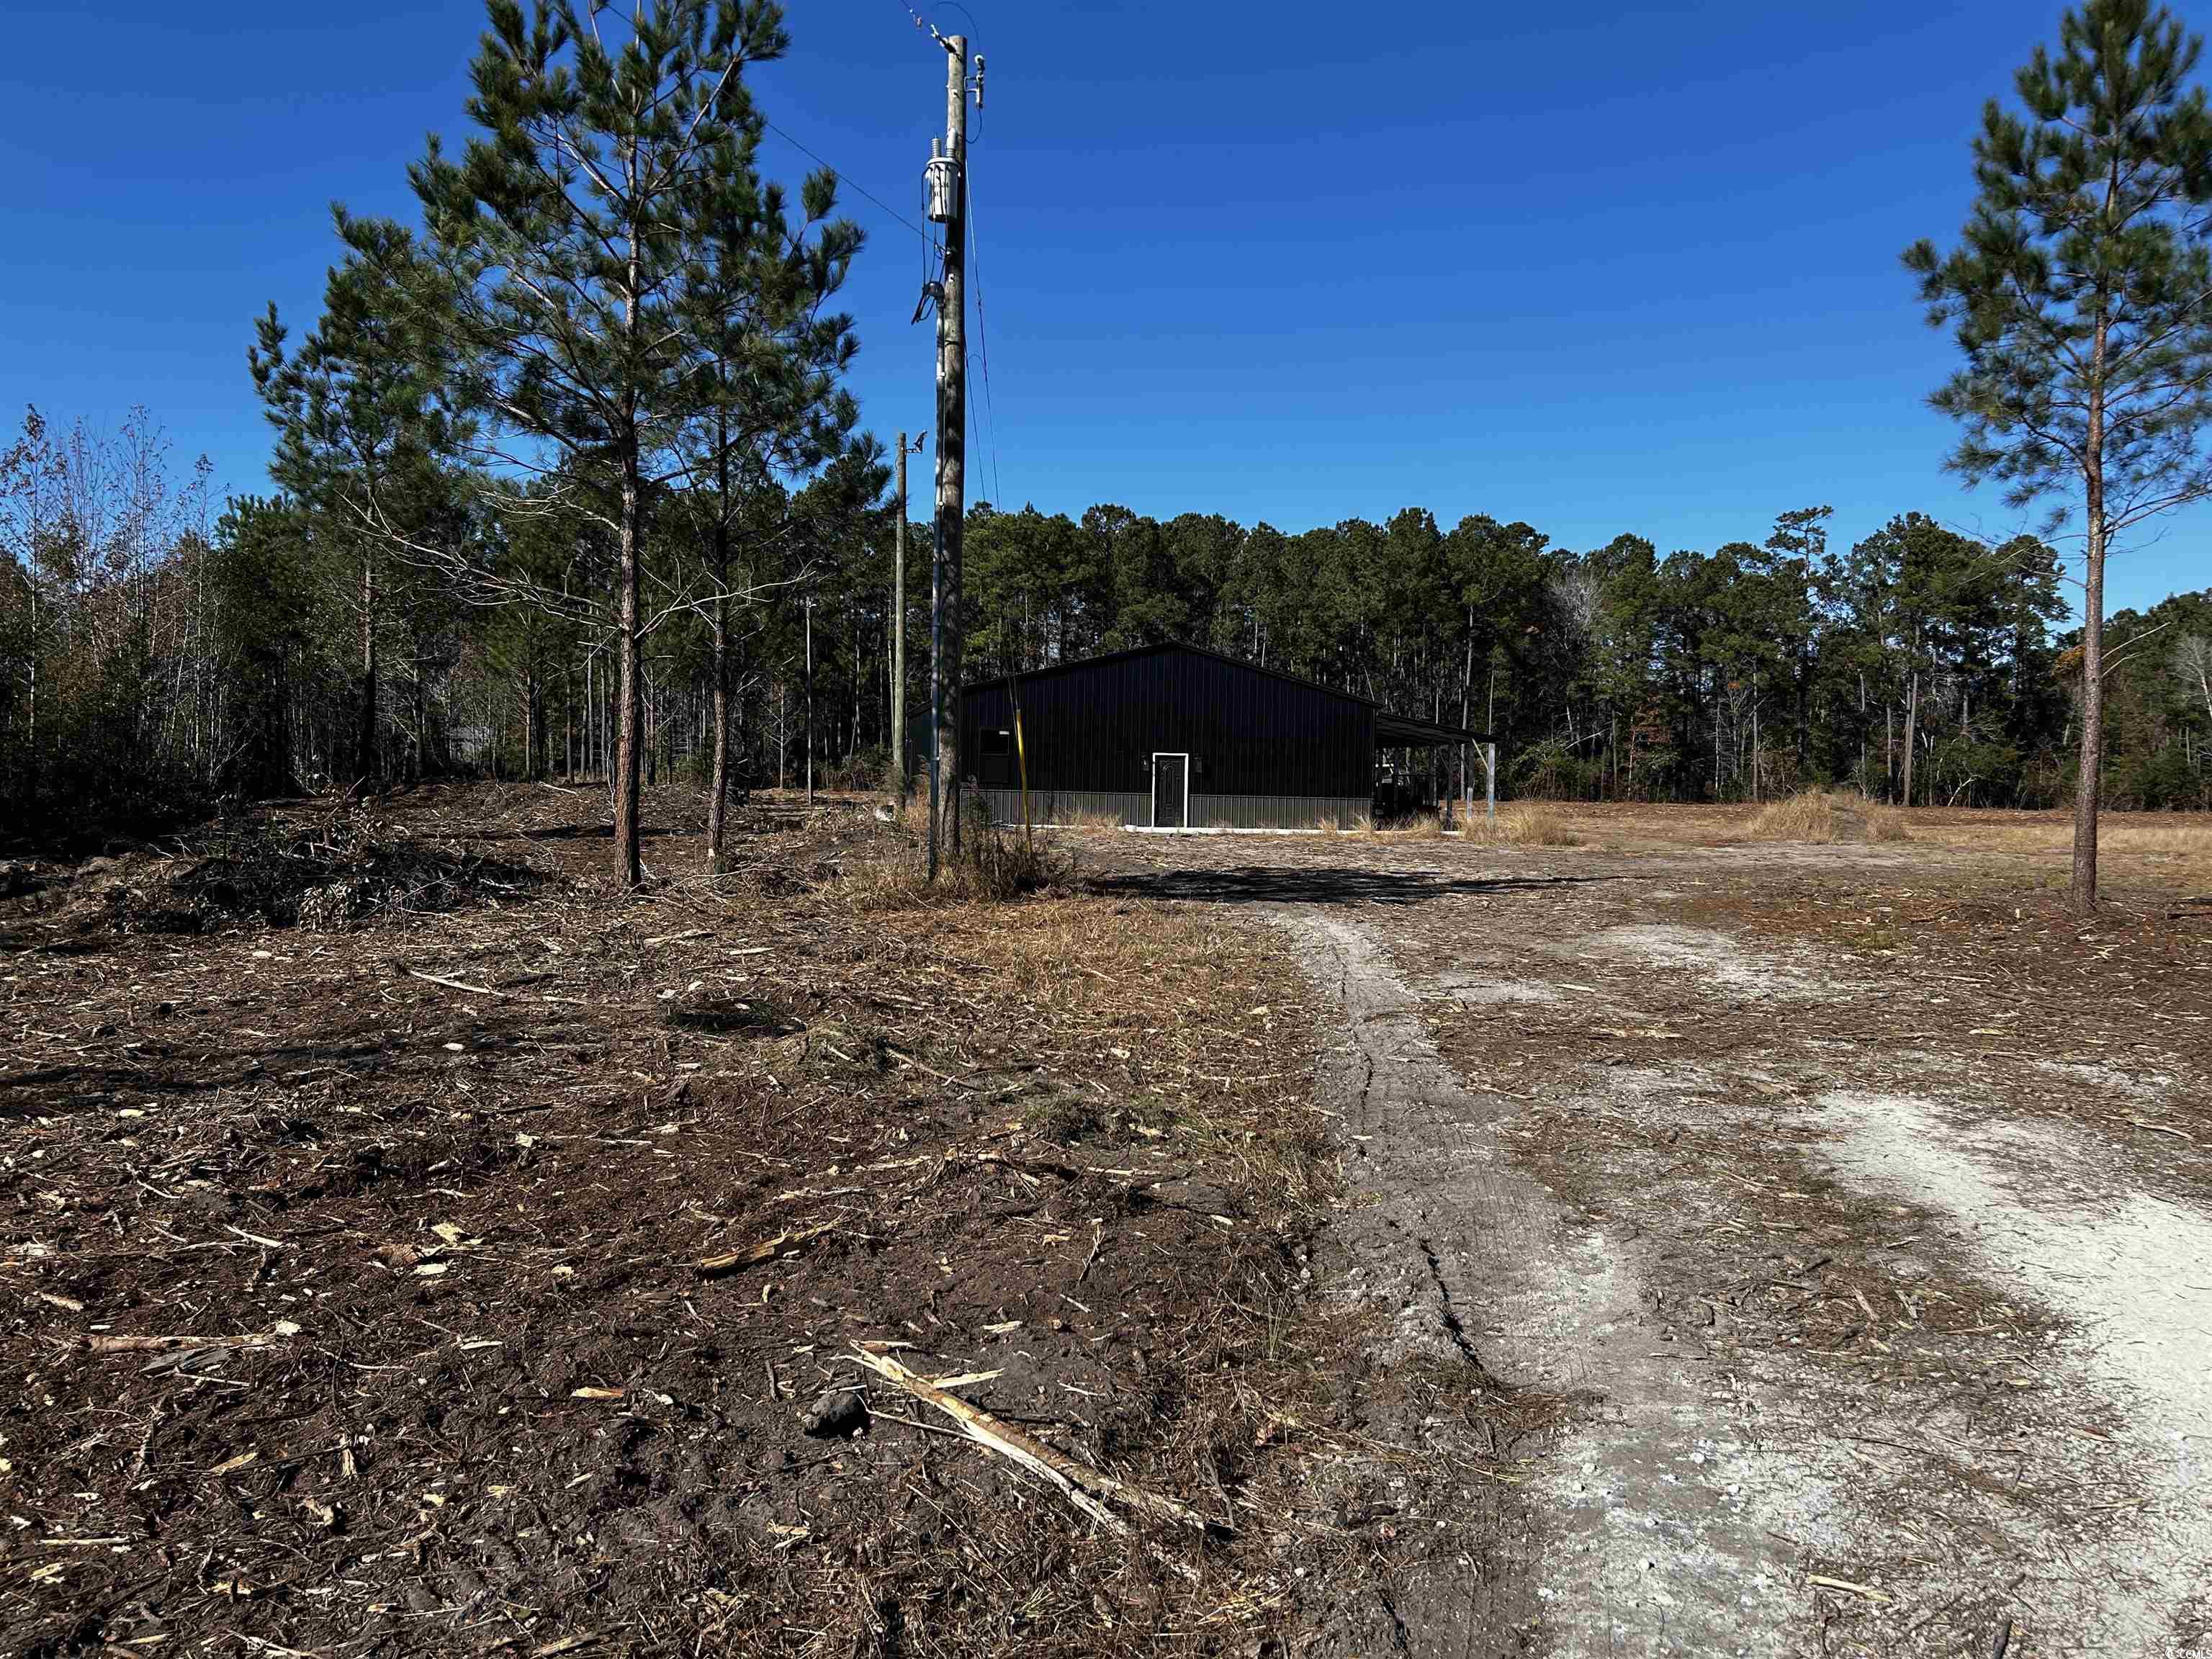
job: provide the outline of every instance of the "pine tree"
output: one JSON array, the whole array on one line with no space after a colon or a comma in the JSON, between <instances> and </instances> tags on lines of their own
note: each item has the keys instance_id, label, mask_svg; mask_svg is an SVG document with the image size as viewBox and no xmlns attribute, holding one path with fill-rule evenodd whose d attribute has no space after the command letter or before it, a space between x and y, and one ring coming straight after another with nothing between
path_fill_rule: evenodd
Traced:
<instances>
[{"instance_id":1,"label":"pine tree","mask_svg":"<svg viewBox=\"0 0 2212 1659\"><path fill-rule=\"evenodd\" d=\"M614 799L615 859L628 884L642 882L639 817L643 735L641 590L656 490L690 473L696 456L685 444L725 392L702 369L691 289L713 266L714 234L755 181L732 158L749 155L758 126L741 72L787 50L780 10L766 0L646 0L625 12L572 0L539 0L526 16L518 0L490 0L467 112L485 131L451 161L435 141L410 174L423 207L436 283L424 285L423 305L449 315L466 404L484 416L501 460L575 479L570 505L604 525L617 550L613 615L617 670Z\"/></svg>"},{"instance_id":2,"label":"pine tree","mask_svg":"<svg viewBox=\"0 0 2212 1659\"><path fill-rule=\"evenodd\" d=\"M327 276L323 317L295 351L287 351L287 332L272 302L258 322L248 362L277 440L269 471L293 501L319 515L324 541L343 550L351 568L359 641L352 773L358 782L380 775L380 648L388 605L387 556L396 550L412 555L418 568L434 546L445 550L462 518L452 477L455 453L467 429L446 406L449 368L443 331L408 291L422 276L413 236L386 220L353 220L339 210L337 226L354 252Z\"/></svg>"},{"instance_id":3,"label":"pine tree","mask_svg":"<svg viewBox=\"0 0 2212 1659\"><path fill-rule=\"evenodd\" d=\"M856 349L850 318L823 310L844 280L863 238L850 221L834 220L836 179L825 169L801 186L802 220L794 224L781 187L759 180L754 162L761 122L750 113L724 135L694 204L701 242L684 283L684 318L693 341L702 409L680 441L688 498L705 516L707 595L701 600L711 626L713 726L708 838L709 870L722 871L731 767L732 601L750 596L733 562L745 552L740 526L750 526L757 538L784 534L788 523L761 524L761 505L788 499L781 485L810 472L843 451L858 421L858 404L839 382Z\"/></svg>"},{"instance_id":4,"label":"pine tree","mask_svg":"<svg viewBox=\"0 0 2212 1659\"><path fill-rule=\"evenodd\" d=\"M2203 47L2166 9L2142 0L2091 0L2063 17L2057 57L2039 47L2015 79L2025 117L1990 101L1973 148L1978 196L1960 246L1946 256L1923 240L1905 252L1934 325L1951 325L1966 364L1930 400L1965 428L1949 464L1971 483L1997 479L2015 507L2049 498L2080 507L2085 553L2081 726L2071 902L2078 911L2094 908L2097 896L2097 825L2104 742L2103 603L2106 561L2118 537L2151 516L2212 495L2212 471L2199 441L2212 410L2212 252L2203 208L2212 202L2212 122L2203 88L2185 87Z\"/></svg>"}]
</instances>

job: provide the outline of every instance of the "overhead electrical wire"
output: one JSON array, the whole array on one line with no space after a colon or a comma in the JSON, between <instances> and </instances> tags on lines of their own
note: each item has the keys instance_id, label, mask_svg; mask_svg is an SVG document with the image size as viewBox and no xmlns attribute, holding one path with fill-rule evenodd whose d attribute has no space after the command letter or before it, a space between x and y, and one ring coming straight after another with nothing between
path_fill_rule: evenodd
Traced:
<instances>
[{"instance_id":1,"label":"overhead electrical wire","mask_svg":"<svg viewBox=\"0 0 2212 1659\"><path fill-rule=\"evenodd\" d=\"M931 248L939 248L939 245L929 232L850 178L843 170L787 131L763 117L763 122L765 126L823 167L829 168L841 184L849 185L857 193L907 228L915 232Z\"/></svg>"},{"instance_id":2,"label":"overhead electrical wire","mask_svg":"<svg viewBox=\"0 0 2212 1659\"><path fill-rule=\"evenodd\" d=\"M976 293L977 329L977 355L984 394L981 404L992 467L994 503L1002 511L1006 507L995 444L995 412L989 368L983 296L974 228L973 191L964 168L963 181L965 204L967 251Z\"/></svg>"}]
</instances>

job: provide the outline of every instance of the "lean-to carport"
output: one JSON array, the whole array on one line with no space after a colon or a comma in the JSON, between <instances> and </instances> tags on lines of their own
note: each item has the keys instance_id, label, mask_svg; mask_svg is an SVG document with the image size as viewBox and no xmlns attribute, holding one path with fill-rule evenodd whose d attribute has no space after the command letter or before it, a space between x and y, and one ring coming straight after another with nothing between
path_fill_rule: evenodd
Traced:
<instances>
[{"instance_id":1,"label":"lean-to carport","mask_svg":"<svg viewBox=\"0 0 2212 1659\"><path fill-rule=\"evenodd\" d=\"M1376 749L1459 749L1461 789L1465 811L1471 815L1473 806L1471 784L1467 762L1470 745L1484 765L1486 778L1486 810L1495 816L1495 744L1490 734L1377 710L1374 720ZM1443 796L1449 817L1450 796Z\"/></svg>"}]
</instances>

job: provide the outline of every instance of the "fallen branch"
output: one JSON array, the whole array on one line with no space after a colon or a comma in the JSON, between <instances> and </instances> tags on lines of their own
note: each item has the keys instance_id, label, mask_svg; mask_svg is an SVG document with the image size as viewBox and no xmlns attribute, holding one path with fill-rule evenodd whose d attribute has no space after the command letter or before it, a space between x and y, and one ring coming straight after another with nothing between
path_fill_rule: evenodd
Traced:
<instances>
[{"instance_id":1,"label":"fallen branch","mask_svg":"<svg viewBox=\"0 0 2212 1659\"><path fill-rule=\"evenodd\" d=\"M824 1223L786 1231L749 1249L698 1260L695 1269L703 1276L714 1276L767 1261L781 1255L794 1255L805 1243L835 1231L835 1223Z\"/></svg>"},{"instance_id":2,"label":"fallen branch","mask_svg":"<svg viewBox=\"0 0 2212 1659\"><path fill-rule=\"evenodd\" d=\"M1130 1486L1073 1459L922 1378L890 1358L856 1347L848 1358L954 1420L969 1438L1017 1464L1060 1491L1079 1510L1114 1533L1126 1534L1129 1527L1107 1506L1109 1501L1140 1516L1203 1531L1214 1525L1228 1530L1225 1523L1212 1522L1179 1502Z\"/></svg>"},{"instance_id":3,"label":"fallen branch","mask_svg":"<svg viewBox=\"0 0 2212 1659\"><path fill-rule=\"evenodd\" d=\"M205 1350L265 1346L275 1341L298 1334L301 1328L289 1321L279 1322L268 1332L228 1336L120 1334L93 1334L78 1339L88 1352L101 1353L165 1351L177 1349Z\"/></svg>"},{"instance_id":4,"label":"fallen branch","mask_svg":"<svg viewBox=\"0 0 2212 1659\"><path fill-rule=\"evenodd\" d=\"M900 1063L932 1077L950 1086L975 1092L975 1085L937 1070L915 1059L893 1045L886 1043L884 1051L890 1057Z\"/></svg>"},{"instance_id":5,"label":"fallen branch","mask_svg":"<svg viewBox=\"0 0 2212 1659\"><path fill-rule=\"evenodd\" d=\"M425 973L409 967L405 971L411 976L424 981L473 994L507 999L509 994L487 987L471 984L460 981Z\"/></svg>"}]
</instances>

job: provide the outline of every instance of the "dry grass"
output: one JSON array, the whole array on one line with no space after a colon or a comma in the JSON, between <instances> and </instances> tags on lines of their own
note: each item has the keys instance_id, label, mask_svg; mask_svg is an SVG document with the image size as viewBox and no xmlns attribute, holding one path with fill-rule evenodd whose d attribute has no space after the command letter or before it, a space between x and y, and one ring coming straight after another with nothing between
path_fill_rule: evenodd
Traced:
<instances>
[{"instance_id":1,"label":"dry grass","mask_svg":"<svg viewBox=\"0 0 2212 1659\"><path fill-rule=\"evenodd\" d=\"M2171 823L2160 822L2147 814L2125 818L2107 815L2100 825L2099 845L2102 853L2126 855L2160 855L2197 860L2212 859L2212 822L2200 816L2178 817ZM1984 827L1944 824L1943 830L1962 829L1975 846L2025 852L2069 852L2074 840L2071 819L2051 815L2041 822L1996 823Z\"/></svg>"},{"instance_id":2,"label":"dry grass","mask_svg":"<svg viewBox=\"0 0 2212 1659\"><path fill-rule=\"evenodd\" d=\"M1831 798L1822 792L1807 792L1760 808L1752 819L1747 832L1753 839L1826 842L1835 839L1834 817Z\"/></svg>"},{"instance_id":3,"label":"dry grass","mask_svg":"<svg viewBox=\"0 0 2212 1659\"><path fill-rule=\"evenodd\" d=\"M1860 809L1868 826L1868 839L1877 842L1894 842L1911 840L1906 815L1898 808L1882 804L1868 802Z\"/></svg>"},{"instance_id":4,"label":"dry grass","mask_svg":"<svg viewBox=\"0 0 2212 1659\"><path fill-rule=\"evenodd\" d=\"M1103 811L1091 810L1061 813L1054 819L1057 827L1070 830L1119 830L1126 822L1121 815Z\"/></svg>"},{"instance_id":5,"label":"dry grass","mask_svg":"<svg viewBox=\"0 0 2212 1659\"><path fill-rule=\"evenodd\" d=\"M1469 842L1584 847L1594 850L1639 851L1740 846L1750 842L1903 846L1928 855L1931 870L1948 854L2016 866L2032 885L2063 885L2070 861L2073 831L2071 812L1959 806L1899 808L1865 800L1856 793L1814 793L1759 807L1739 804L1643 802L1517 802L1499 807L1498 829L1490 829L1479 807L1469 821ZM2110 883L2172 891L2212 893L2212 814L2107 811L2100 820L2100 868ZM1515 823L1521 814L1533 811L1551 823Z\"/></svg>"},{"instance_id":6,"label":"dry grass","mask_svg":"<svg viewBox=\"0 0 2212 1659\"><path fill-rule=\"evenodd\" d=\"M848 865L841 884L843 895L855 908L865 910L890 910L963 903L998 903L1062 887L1071 870L1071 860L1048 843L971 820L961 849L943 848L937 880L929 879L926 837L927 816L924 802L921 835L886 837L866 855Z\"/></svg>"},{"instance_id":7,"label":"dry grass","mask_svg":"<svg viewBox=\"0 0 2212 1659\"><path fill-rule=\"evenodd\" d=\"M1526 801L1510 803L1498 809L1494 817L1480 812L1467 819L1466 832L1468 840L1485 844L1570 847L1582 844L1582 837L1570 827L1564 815L1548 802Z\"/></svg>"},{"instance_id":8,"label":"dry grass","mask_svg":"<svg viewBox=\"0 0 2212 1659\"><path fill-rule=\"evenodd\" d=\"M998 905L961 902L929 917L886 921L895 933L925 926L930 948L980 969L1060 1042L1080 1038L1100 1054L1141 1056L1098 1066L1094 1075L1110 1080L1073 1120L1058 1102L1025 1127L1129 1136L1156 1145L1164 1129L1175 1145L1219 1158L1238 1170L1244 1188L1273 1203L1303 1208L1322 1201L1330 1184L1325 1127L1305 1105L1306 1078L1295 1068L1309 1056L1312 1030L1290 1023L1302 1011L1304 987L1282 942L1266 932L1225 927L1201 908L1123 902L1057 888L1035 895L1015 918ZM1256 1069L1240 1066L1220 1051L1222 1010L1232 1008L1240 1045L1264 1048L1268 1063ZM1133 1084L1139 1070L1153 1079L1148 1087Z\"/></svg>"},{"instance_id":9,"label":"dry grass","mask_svg":"<svg viewBox=\"0 0 2212 1659\"><path fill-rule=\"evenodd\" d=\"M2203 814L2106 813L2101 819L2099 835L2100 869L2106 878L2206 890L2212 888L2212 817ZM2062 811L2029 813L1960 809L1920 809L1911 813L1914 837L1969 853L2018 860L2037 869L2044 884L2063 883L2071 860L2073 826L2070 814Z\"/></svg>"},{"instance_id":10,"label":"dry grass","mask_svg":"<svg viewBox=\"0 0 2212 1659\"><path fill-rule=\"evenodd\" d=\"M1819 791L1808 791L1758 809L1745 831L1751 840L1827 843L1844 842L1893 842L1910 840L1905 813L1896 808L1856 798Z\"/></svg>"},{"instance_id":11,"label":"dry grass","mask_svg":"<svg viewBox=\"0 0 2212 1659\"><path fill-rule=\"evenodd\" d=\"M1449 835L1489 845L1577 846L1584 842L1558 808L1547 802L1522 801L1502 805L1493 817L1480 812L1463 817L1455 813L1452 825L1447 829L1438 811L1423 811L1402 822L1380 826L1363 814L1341 825L1327 819L1317 820L1314 829L1323 836L1382 837L1391 841L1438 839Z\"/></svg>"},{"instance_id":12,"label":"dry grass","mask_svg":"<svg viewBox=\"0 0 2212 1659\"><path fill-rule=\"evenodd\" d=\"M894 797L885 802L895 813L895 820L902 828L919 836L927 836L930 816L928 793L926 786L911 793L902 802Z\"/></svg>"}]
</instances>

